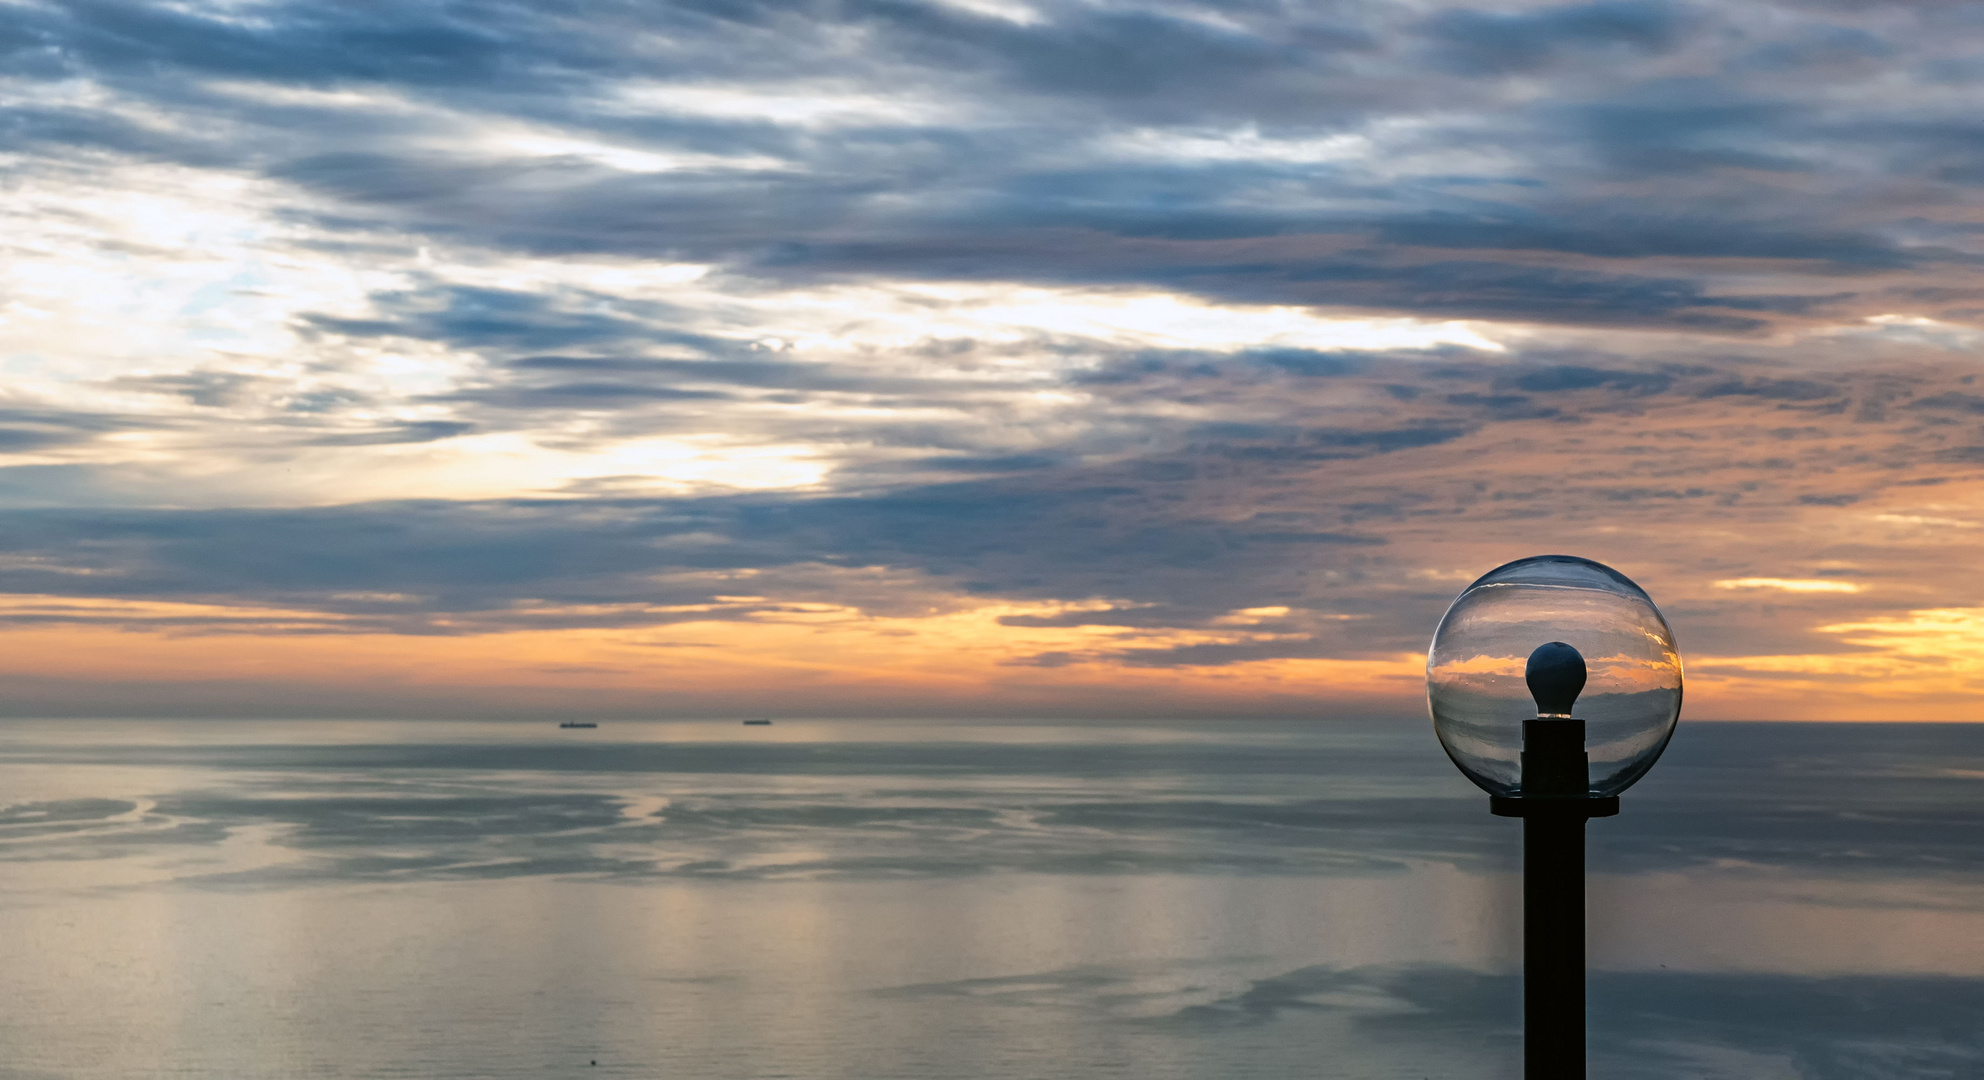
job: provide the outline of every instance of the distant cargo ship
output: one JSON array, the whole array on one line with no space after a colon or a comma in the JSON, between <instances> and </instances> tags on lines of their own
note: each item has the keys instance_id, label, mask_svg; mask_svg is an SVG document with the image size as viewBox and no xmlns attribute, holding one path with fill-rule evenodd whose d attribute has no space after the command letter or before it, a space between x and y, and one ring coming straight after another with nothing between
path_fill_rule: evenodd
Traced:
<instances>
[{"instance_id":1,"label":"distant cargo ship","mask_svg":"<svg viewBox=\"0 0 1984 1080\"><path fill-rule=\"evenodd\" d=\"M599 727L596 722L566 721L559 724L560 729L590 729Z\"/></svg>"},{"instance_id":2,"label":"distant cargo ship","mask_svg":"<svg viewBox=\"0 0 1984 1080\"><path fill-rule=\"evenodd\" d=\"M767 726L772 724L772 720L768 719L748 719L743 721L743 724L749 726Z\"/></svg>"}]
</instances>

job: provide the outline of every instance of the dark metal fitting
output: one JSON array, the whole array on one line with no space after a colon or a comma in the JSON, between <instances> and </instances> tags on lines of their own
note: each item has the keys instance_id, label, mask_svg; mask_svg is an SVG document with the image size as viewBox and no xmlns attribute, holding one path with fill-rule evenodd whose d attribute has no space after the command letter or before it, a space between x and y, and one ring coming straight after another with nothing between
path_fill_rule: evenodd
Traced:
<instances>
[{"instance_id":1,"label":"dark metal fitting","mask_svg":"<svg viewBox=\"0 0 1984 1080\"><path fill-rule=\"evenodd\" d=\"M1490 805L1492 815L1507 817L1549 817L1583 819L1616 816L1620 809L1620 801L1617 795L1601 797L1551 797L1491 796Z\"/></svg>"}]
</instances>

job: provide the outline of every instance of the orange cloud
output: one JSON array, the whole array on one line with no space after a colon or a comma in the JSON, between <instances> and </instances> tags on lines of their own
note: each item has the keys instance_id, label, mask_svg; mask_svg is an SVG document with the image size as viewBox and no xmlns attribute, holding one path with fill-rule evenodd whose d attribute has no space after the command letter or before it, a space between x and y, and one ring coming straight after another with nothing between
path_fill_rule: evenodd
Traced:
<instances>
[{"instance_id":1,"label":"orange cloud","mask_svg":"<svg viewBox=\"0 0 1984 1080\"><path fill-rule=\"evenodd\" d=\"M1227 644L1286 636L1250 629L1265 612L1240 612L1236 625L1203 631L1090 626L1009 626L1004 617L1060 615L1071 605L998 603L921 616L879 617L833 603L792 603L739 618L692 620L660 627L552 629L452 635L300 632L336 619L312 613L175 604L99 603L8 597L18 611L115 617L117 624L73 621L0 630L0 673L16 685L16 712L133 711L146 692L162 692L182 708L228 708L260 702L266 710L322 715L335 707L354 714L574 711L674 715L756 713L819 714L918 711L966 715L1030 713L1386 711L1421 694L1424 657L1411 654L1364 659L1275 658L1215 666L1142 666L1121 659L1188 645ZM187 633L176 620L196 615L207 622L198 633ZM241 631L213 632L212 619L242 621ZM1030 662L1045 652L1063 658L1051 667Z\"/></svg>"},{"instance_id":2,"label":"orange cloud","mask_svg":"<svg viewBox=\"0 0 1984 1080\"><path fill-rule=\"evenodd\" d=\"M1879 720L1984 720L1984 607L1920 609L1903 615L1821 625L1818 632L1836 635L1851 651L1805 654L1701 657L1690 662L1691 693L1718 709L1776 708L1786 715L1765 718Z\"/></svg>"}]
</instances>

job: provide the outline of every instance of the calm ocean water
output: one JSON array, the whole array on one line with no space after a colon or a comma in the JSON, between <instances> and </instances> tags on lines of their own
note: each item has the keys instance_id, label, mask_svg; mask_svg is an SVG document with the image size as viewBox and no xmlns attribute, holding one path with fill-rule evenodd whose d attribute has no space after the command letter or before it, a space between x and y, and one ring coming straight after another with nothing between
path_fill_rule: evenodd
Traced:
<instances>
[{"instance_id":1,"label":"calm ocean water","mask_svg":"<svg viewBox=\"0 0 1984 1080\"><path fill-rule=\"evenodd\" d=\"M1510 1078L1518 1076L1519 824L1491 817L1421 724L1117 723L978 725L933 722L607 723L595 731L559 731L550 724L5 722L0 729L0 1071L3 1080L272 1077L903 1078ZM1592 1075L1606 1078L1984 1077L1984 730L1974 726L1684 725L1666 759L1590 837Z\"/></svg>"}]
</instances>

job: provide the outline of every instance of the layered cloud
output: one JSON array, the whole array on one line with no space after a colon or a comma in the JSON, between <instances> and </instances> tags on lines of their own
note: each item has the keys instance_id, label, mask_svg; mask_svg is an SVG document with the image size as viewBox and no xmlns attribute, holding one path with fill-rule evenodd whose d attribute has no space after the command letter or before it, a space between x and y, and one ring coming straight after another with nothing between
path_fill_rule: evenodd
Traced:
<instances>
[{"instance_id":1,"label":"layered cloud","mask_svg":"<svg viewBox=\"0 0 1984 1080\"><path fill-rule=\"evenodd\" d=\"M1984 473L1984 389L1974 385L1984 296L1976 18L1961 6L945 3L877 2L621 6L7 3L0 291L0 611L26 710L239 709L296 691L306 712L544 707L710 710L1406 710L1419 653L1447 598L1496 562L1545 549L1587 553L1639 578L1670 611L1706 710L1727 715L1967 716L1968 654L1981 579L1967 563Z\"/></svg>"}]
</instances>

